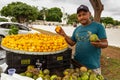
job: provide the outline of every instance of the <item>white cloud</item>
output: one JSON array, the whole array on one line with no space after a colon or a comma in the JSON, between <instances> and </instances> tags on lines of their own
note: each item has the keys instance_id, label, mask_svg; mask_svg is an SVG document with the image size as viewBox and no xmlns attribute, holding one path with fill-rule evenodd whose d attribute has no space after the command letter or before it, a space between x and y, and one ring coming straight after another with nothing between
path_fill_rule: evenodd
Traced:
<instances>
[{"instance_id":1,"label":"white cloud","mask_svg":"<svg viewBox=\"0 0 120 80\"><path fill-rule=\"evenodd\" d=\"M78 8L80 4L84 4L88 6L92 14L94 14L93 9L89 1L90 0L0 0L0 9L3 9L1 8L9 3L19 1L27 3L27 4L35 6L39 8L40 9L42 9L42 7L46 7L49 8L54 7L58 7L62 9L63 12L63 8L61 7L64 7L65 12L67 12L69 14L76 13L77 6ZM104 17L111 17L115 19L120 20L120 14L119 16L120 12L120 3L119 5L120 1L120 0L101 0L103 5L104 5L104 11L103 11L101 16Z\"/></svg>"}]
</instances>

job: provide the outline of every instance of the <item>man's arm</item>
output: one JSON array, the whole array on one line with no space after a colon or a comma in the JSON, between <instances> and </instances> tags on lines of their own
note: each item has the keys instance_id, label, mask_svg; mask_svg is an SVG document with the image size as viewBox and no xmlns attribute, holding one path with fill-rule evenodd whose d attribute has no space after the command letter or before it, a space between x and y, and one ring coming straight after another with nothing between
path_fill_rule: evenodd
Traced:
<instances>
[{"instance_id":1,"label":"man's arm","mask_svg":"<svg viewBox=\"0 0 120 80\"><path fill-rule=\"evenodd\" d=\"M101 48L107 48L108 47L108 43L107 39L103 39L99 40L95 42L92 42L90 43L96 47Z\"/></svg>"},{"instance_id":2,"label":"man's arm","mask_svg":"<svg viewBox=\"0 0 120 80\"><path fill-rule=\"evenodd\" d=\"M75 42L69 37L65 34L66 35L62 35L66 38L65 39L70 46L74 46L75 44Z\"/></svg>"},{"instance_id":3,"label":"man's arm","mask_svg":"<svg viewBox=\"0 0 120 80\"><path fill-rule=\"evenodd\" d=\"M61 28L57 31L58 30L54 30L60 35L64 37L66 41L70 46L74 46L75 44L75 42L68 36L66 34L62 28L60 27L58 28Z\"/></svg>"}]
</instances>

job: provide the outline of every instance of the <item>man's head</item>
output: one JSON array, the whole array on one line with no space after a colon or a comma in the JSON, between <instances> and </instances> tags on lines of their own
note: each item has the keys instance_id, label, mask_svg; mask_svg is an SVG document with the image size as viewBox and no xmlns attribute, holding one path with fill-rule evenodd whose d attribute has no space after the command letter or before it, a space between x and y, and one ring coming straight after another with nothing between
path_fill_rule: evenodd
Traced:
<instances>
[{"instance_id":1,"label":"man's head","mask_svg":"<svg viewBox=\"0 0 120 80\"><path fill-rule=\"evenodd\" d=\"M88 7L84 5L80 5L77 9L77 14L81 11L89 12L89 8Z\"/></svg>"},{"instance_id":2,"label":"man's head","mask_svg":"<svg viewBox=\"0 0 120 80\"><path fill-rule=\"evenodd\" d=\"M84 5L80 5L77 9L77 16L78 20L82 25L86 25L89 24L90 20L91 13L90 12L88 7Z\"/></svg>"}]
</instances>

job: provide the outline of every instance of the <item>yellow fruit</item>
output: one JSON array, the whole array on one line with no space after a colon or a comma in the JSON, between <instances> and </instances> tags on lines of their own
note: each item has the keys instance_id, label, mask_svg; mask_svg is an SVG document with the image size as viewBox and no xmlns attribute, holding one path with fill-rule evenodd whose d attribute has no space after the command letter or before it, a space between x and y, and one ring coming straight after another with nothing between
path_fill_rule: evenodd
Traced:
<instances>
[{"instance_id":1,"label":"yellow fruit","mask_svg":"<svg viewBox=\"0 0 120 80\"><path fill-rule=\"evenodd\" d=\"M21 76L25 76L27 74L24 73L20 73Z\"/></svg>"},{"instance_id":2,"label":"yellow fruit","mask_svg":"<svg viewBox=\"0 0 120 80\"><path fill-rule=\"evenodd\" d=\"M44 69L43 72L43 74L48 75L50 74L50 71L48 69Z\"/></svg>"},{"instance_id":3,"label":"yellow fruit","mask_svg":"<svg viewBox=\"0 0 120 80\"><path fill-rule=\"evenodd\" d=\"M39 34L35 33L37 34L32 34L28 33L30 34L23 34L13 35L7 36L4 38L3 39L1 44L5 47L12 49L19 50L21 50L31 52L49 52L61 50L68 47L68 45L64 38L62 36L56 35Z\"/></svg>"},{"instance_id":4,"label":"yellow fruit","mask_svg":"<svg viewBox=\"0 0 120 80\"><path fill-rule=\"evenodd\" d=\"M56 80L57 79L57 75L52 75L50 78L50 80Z\"/></svg>"},{"instance_id":5,"label":"yellow fruit","mask_svg":"<svg viewBox=\"0 0 120 80\"><path fill-rule=\"evenodd\" d=\"M32 70L33 68L34 70L34 66L33 65L29 65L27 68L28 71Z\"/></svg>"},{"instance_id":6,"label":"yellow fruit","mask_svg":"<svg viewBox=\"0 0 120 80\"><path fill-rule=\"evenodd\" d=\"M37 75L34 75L33 78L34 79L36 80L38 77Z\"/></svg>"},{"instance_id":7,"label":"yellow fruit","mask_svg":"<svg viewBox=\"0 0 120 80\"><path fill-rule=\"evenodd\" d=\"M45 76L42 74L40 74L37 76L43 78Z\"/></svg>"},{"instance_id":8,"label":"yellow fruit","mask_svg":"<svg viewBox=\"0 0 120 80\"><path fill-rule=\"evenodd\" d=\"M89 40L92 42L99 40L98 36L95 34L91 34Z\"/></svg>"},{"instance_id":9,"label":"yellow fruit","mask_svg":"<svg viewBox=\"0 0 120 80\"><path fill-rule=\"evenodd\" d=\"M26 72L26 76L28 77L32 77L34 75L32 73L28 72Z\"/></svg>"},{"instance_id":10,"label":"yellow fruit","mask_svg":"<svg viewBox=\"0 0 120 80\"><path fill-rule=\"evenodd\" d=\"M64 75L68 75L70 73L68 71L64 71L63 73Z\"/></svg>"},{"instance_id":11,"label":"yellow fruit","mask_svg":"<svg viewBox=\"0 0 120 80\"><path fill-rule=\"evenodd\" d=\"M61 28L60 26L56 26L55 30L56 32L60 32Z\"/></svg>"},{"instance_id":12,"label":"yellow fruit","mask_svg":"<svg viewBox=\"0 0 120 80\"><path fill-rule=\"evenodd\" d=\"M85 72L87 71L87 68L83 66L81 68L80 66L80 71Z\"/></svg>"}]
</instances>

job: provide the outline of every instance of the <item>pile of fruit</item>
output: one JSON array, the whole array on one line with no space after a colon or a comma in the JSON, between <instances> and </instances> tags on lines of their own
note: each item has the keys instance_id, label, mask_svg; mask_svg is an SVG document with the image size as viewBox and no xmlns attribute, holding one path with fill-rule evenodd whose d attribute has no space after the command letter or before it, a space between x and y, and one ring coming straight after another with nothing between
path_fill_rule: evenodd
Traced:
<instances>
[{"instance_id":1,"label":"pile of fruit","mask_svg":"<svg viewBox=\"0 0 120 80\"><path fill-rule=\"evenodd\" d=\"M69 68L64 70L63 72L61 71L63 74L63 76L59 76L55 74L51 74L50 76L50 70L46 69L42 70L37 70L39 69L34 68L34 66L30 65L28 66L26 71L22 73L20 73L20 75L25 76L31 77L32 78L36 80L37 79L41 77L43 80L104 80L104 77L102 75L96 74L90 70L86 70L88 69L86 67L74 68L76 69Z\"/></svg>"},{"instance_id":2,"label":"pile of fruit","mask_svg":"<svg viewBox=\"0 0 120 80\"><path fill-rule=\"evenodd\" d=\"M2 43L2 46L12 49L17 50L21 50L31 52L49 52L62 50L68 47L68 45L64 38L64 37L57 35L52 35L40 34L36 33L32 34L28 33L30 34L23 34L13 35L9 35L4 38L3 39L1 45Z\"/></svg>"}]
</instances>

